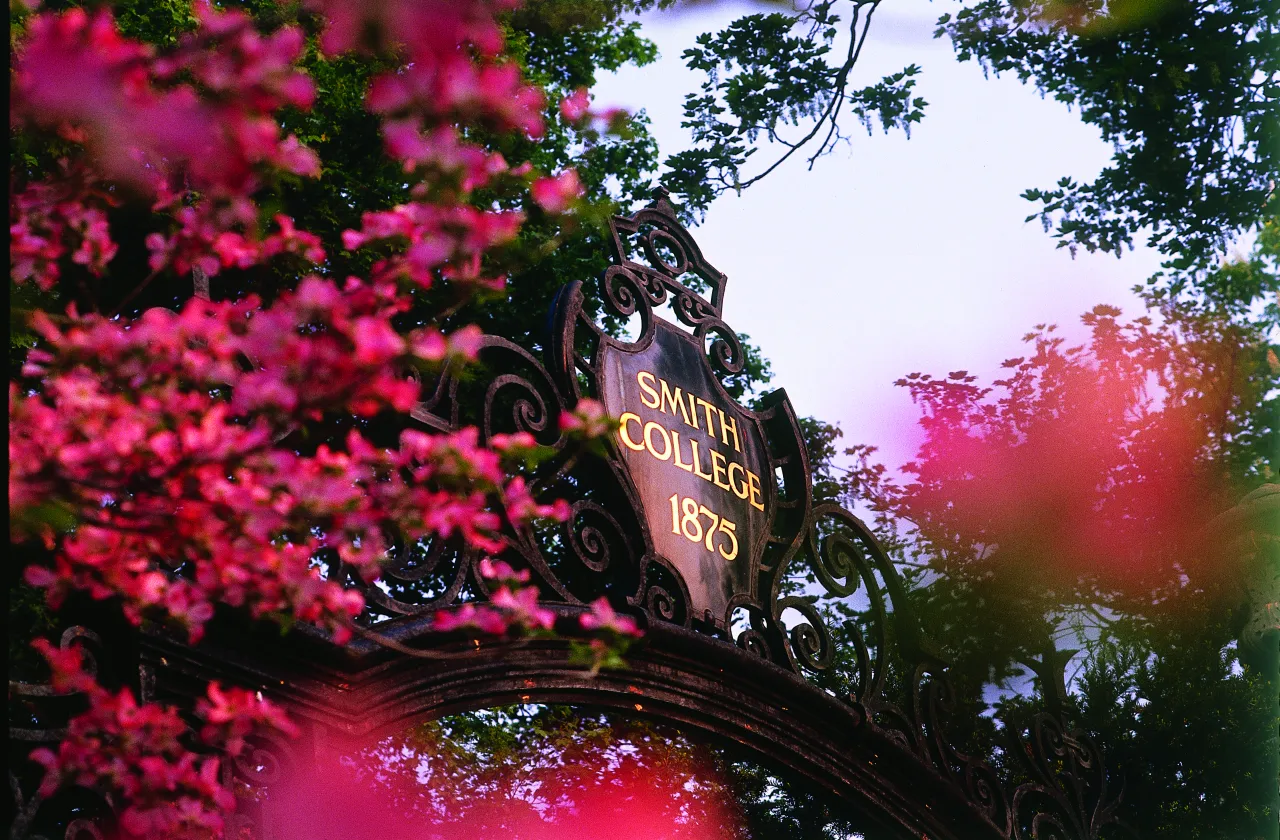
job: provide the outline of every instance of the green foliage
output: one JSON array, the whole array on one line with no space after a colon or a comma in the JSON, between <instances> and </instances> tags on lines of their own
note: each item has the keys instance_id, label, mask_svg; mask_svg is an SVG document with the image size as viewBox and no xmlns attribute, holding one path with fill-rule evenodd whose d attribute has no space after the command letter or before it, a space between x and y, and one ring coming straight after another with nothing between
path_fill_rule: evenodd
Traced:
<instances>
[{"instance_id":1,"label":"green foliage","mask_svg":"<svg viewBox=\"0 0 1280 840\"><path fill-rule=\"evenodd\" d=\"M33 682L47 673L47 666L43 659L30 645L31 638L52 636L57 624L56 617L45 600L43 591L19 582L10 582L7 623L8 635L9 679Z\"/></svg>"},{"instance_id":2,"label":"green foliage","mask_svg":"<svg viewBox=\"0 0 1280 840\"><path fill-rule=\"evenodd\" d=\"M922 120L925 100L911 95L920 69L914 64L868 87L851 88L850 77L861 52L878 1L849 3L849 24L842 30L833 0L825 0L794 14L777 13L744 15L719 33L706 33L697 37L697 46L683 52L689 67L706 75L698 93L686 95L683 126L691 130L692 147L668 157L664 185L686 197L690 214L701 215L716 196L729 189L737 192L767 176L794 153L808 146L809 166L847 138L840 129L841 113L847 108L870 132L877 121L886 132L897 127L909 133L911 125ZM762 138L785 149L777 160L752 176L743 171ZM842 58L835 49L842 31L849 42Z\"/></svg>"},{"instance_id":3,"label":"green foliage","mask_svg":"<svg viewBox=\"0 0 1280 840\"><path fill-rule=\"evenodd\" d=\"M638 783L657 795L646 797L646 803L661 812L633 813L631 818L678 831L682 823L705 823L708 812L718 808L723 789L708 782L702 771L706 764L705 748L676 731L642 720L569 707L524 705L501 707L447 717L395 734L353 756L353 765L396 810L428 824L463 826L479 834L508 835L531 818L549 827L565 821L572 825L578 811L613 802Z\"/></svg>"},{"instance_id":4,"label":"green foliage","mask_svg":"<svg viewBox=\"0 0 1280 840\"><path fill-rule=\"evenodd\" d=\"M1152 364L1166 351L1199 360L1174 381L1163 381L1150 395L1179 407L1196 406L1210 432L1192 480L1216 481L1237 496L1276 478L1280 460L1280 242L1274 182L1280 148L1280 43L1275 4L1249 1L1219 3L986 0L939 21L938 34L950 37L961 60L975 60L994 73L1009 72L1073 108L1116 149L1110 164L1091 184L1063 178L1054 188L1029 190L1024 196L1040 205L1036 214L1063 247L1118 252L1144 234L1168 259L1163 270L1137 288L1151 311L1146 323L1170 330L1167 351L1153 347ZM989 706L1014 721L1025 720L1037 701L1023 694L990 705L991 686L1026 692L1024 661L1058 646L1084 649L1068 674L1073 692L1067 713L1102 745L1127 782L1122 816L1141 836L1156 838L1234 838L1275 837L1275 736L1278 717L1274 658L1247 656L1241 628L1253 605L1242 602L1242 568L1233 556L1187 565L1177 587L1119 598L1102 588L1053 589L1054 556L1039 557L1040 579L1004 574L1000 560L1010 549L998 543L968 545L952 534L915 532L881 510L876 523L882 539L912 583L911 604L943 646L957 690L959 736L973 753L994 756L998 770L1000 733L974 714ZM859 461L845 488L856 498L880 497L891 476L863 445L847 451ZM1225 257L1225 245L1251 232L1257 235L1247 255ZM1148 555L1173 565L1178 546L1150 545ZM1017 394L1002 394L1000 406L1016 406ZM1219 510L1195 511L1206 521Z\"/></svg>"},{"instance_id":5,"label":"green foliage","mask_svg":"<svg viewBox=\"0 0 1280 840\"><path fill-rule=\"evenodd\" d=\"M1264 734L1277 728L1276 711L1267 705L1267 682L1254 669L1244 667L1231 631L1214 611L1200 611L1194 631L1189 632L1184 621L1146 625L1122 621L1091 647L1078 683L1080 722L1106 746L1110 758L1126 778L1126 820L1150 837L1189 840L1263 837L1276 826L1276 813L1265 811L1268 798L1268 753L1275 743ZM1269 685L1273 707L1275 686Z\"/></svg>"},{"instance_id":6,"label":"green foliage","mask_svg":"<svg viewBox=\"0 0 1280 840\"><path fill-rule=\"evenodd\" d=\"M197 22L189 0L133 0L115 5L113 9L120 31L124 36L153 44L159 47L173 47L182 35L195 30Z\"/></svg>"},{"instance_id":7,"label":"green foliage","mask_svg":"<svg viewBox=\"0 0 1280 840\"><path fill-rule=\"evenodd\" d=\"M867 836L856 832L860 829L866 830L865 821L857 820L839 800L775 767L770 767L748 759L730 760L731 752L719 761L739 805L744 828L742 836L751 840L822 840Z\"/></svg>"},{"instance_id":8,"label":"green foliage","mask_svg":"<svg viewBox=\"0 0 1280 840\"><path fill-rule=\"evenodd\" d=\"M49 310L56 298L52 293L42 291L33 284L16 285L10 281L9 358L11 379L16 377L28 349L35 345L36 338L28 323L29 314L38 309Z\"/></svg>"},{"instance_id":9,"label":"green foliage","mask_svg":"<svg viewBox=\"0 0 1280 840\"><path fill-rule=\"evenodd\" d=\"M1188 0L1132 0L1126 3L1104 3L1097 0L986 0L940 19L937 34L949 36L961 61L975 59L993 73L1011 72L1056 100L1077 108L1083 121L1097 128L1115 150L1110 164L1091 184L1064 177L1055 187L1030 189L1024 196L1041 207L1031 216L1054 228L1060 246L1117 253L1143 234L1181 269L1210 264L1229 240L1277 210L1272 184L1280 161L1280 16L1271 0L1228 0L1199 3Z\"/></svg>"},{"instance_id":10,"label":"green foliage","mask_svg":"<svg viewBox=\"0 0 1280 840\"><path fill-rule=\"evenodd\" d=\"M682 825L713 824L723 836L739 839L798 838L817 840L851 836L861 825L840 802L789 775L784 769L761 764L733 745L705 740L688 732L620 714L567 706L526 705L503 707L446 717L393 735L354 756L353 765L401 809L443 823L455 823L475 830L478 820L492 820L495 815L519 816L534 809L549 826L570 815L577 806L600 796L623 799L642 787L648 794L645 812L629 814L631 824L650 824L658 836L679 836ZM395 781L417 778L418 786Z\"/></svg>"},{"instance_id":11,"label":"green foliage","mask_svg":"<svg viewBox=\"0 0 1280 840\"><path fill-rule=\"evenodd\" d=\"M806 445L813 481L812 487L814 504L839 501L842 492L840 483L835 474L836 467L834 462L838 452L836 441L844 434L838 426L825 423L813 417L806 417L799 420L800 429Z\"/></svg>"}]
</instances>

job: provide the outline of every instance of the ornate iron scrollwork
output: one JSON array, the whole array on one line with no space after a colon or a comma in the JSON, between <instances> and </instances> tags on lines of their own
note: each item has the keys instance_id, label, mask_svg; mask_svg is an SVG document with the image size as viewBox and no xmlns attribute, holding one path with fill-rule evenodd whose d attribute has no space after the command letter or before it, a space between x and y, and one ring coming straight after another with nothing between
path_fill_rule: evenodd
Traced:
<instances>
[{"instance_id":1,"label":"ornate iron scrollwork","mask_svg":"<svg viewBox=\"0 0 1280 840\"><path fill-rule=\"evenodd\" d=\"M1115 816L1120 798L1108 796L1106 772L1102 752L1085 732L1065 728L1060 717L1040 712L1031 722L1028 735L1013 729L1013 752L1019 760L1029 780L1017 786L1012 795L1011 806L1014 836L1018 840L1068 840L1079 837L1096 837L1102 828L1113 825L1123 828Z\"/></svg>"},{"instance_id":2,"label":"ornate iron scrollwork","mask_svg":"<svg viewBox=\"0 0 1280 840\"><path fill-rule=\"evenodd\" d=\"M607 592L622 606L645 614L649 622L670 622L731 640L736 646L795 674L840 687L859 717L921 761L921 767L959 789L995 836L1016 838L1093 837L1114 818L1115 802L1107 799L1100 755L1086 738L1066 733L1059 714L1037 717L1030 740L1020 740L1009 749L1028 762L1027 781L1002 777L988 762L954 748L945 730L954 701L944 662L912 613L901 578L865 524L837 504L813 502L809 461L796 415L783 390L763 396L747 414L760 430L764 453L760 477L769 484L766 532L747 587L732 598L726 615L699 615L682 571L658 550L641 495L616 446L608 459L586 462L562 456L531 478L572 502L569 523L551 533L511 530L511 560L535 572L548 600L574 605ZM721 316L728 279L708 261L678 218L664 189L656 191L654 203L631 216L614 218L610 226L613 263L598 280L598 297L608 317L634 325L629 336L615 334L590 315L583 283L569 282L556 301L546 365L521 348L500 338L487 337L480 364L495 372L480 395L447 370L413 416L441 430L476 421L486 437L499 431L529 431L548 447L565 450L552 418L586 397L601 399L607 365L621 353L641 353L675 324L686 329L716 377L729 377L743 370L742 342ZM411 603L371 590L371 601L390 614L408 615L455 603L466 594L463 579L476 579L471 558L456 558L441 546L426 546L392 563L387 576L398 585L420 580L447 566L434 598ZM891 645L906 688L905 696L887 696ZM822 602L858 600L855 618L835 618ZM483 598L482 587L471 586L471 594ZM658 312L669 306L670 321Z\"/></svg>"},{"instance_id":3,"label":"ornate iron scrollwork","mask_svg":"<svg viewBox=\"0 0 1280 840\"><path fill-rule=\"evenodd\" d=\"M78 707L78 696L59 692L49 684L9 680L9 735L11 750L8 773L12 813L10 837L16 840L101 840L114 823L112 803L95 791L79 787L48 797L39 790L40 776L26 754L35 747L54 747L65 736L67 719ZM71 626L60 635L59 646L65 650L73 647L80 650L84 671L98 675L105 657L103 640L97 633L83 626Z\"/></svg>"},{"instance_id":4,"label":"ornate iron scrollwork","mask_svg":"<svg viewBox=\"0 0 1280 840\"><path fill-rule=\"evenodd\" d=\"M908 818L914 792L876 793L878 763L908 768L924 787L963 804L950 817L966 828L952 830L941 817L927 824L951 837L1091 840L1116 819L1100 752L1089 739L1065 726L1058 703L1024 729L1006 726L1021 773L1004 776L984 760L956 749L946 730L954 699L944 663L915 617L897 569L861 520L836 504L814 502L809 461L797 416L783 391L762 396L750 409L729 398L723 382L744 369L741 339L721 318L727 278L709 263L661 190L650 206L611 222L612 263L595 287L606 318L594 318L582 282L568 283L556 302L545 361L502 337L484 337L474 374L448 368L426 387L412 419L439 431L475 426L483 437L525 431L554 453L525 477L543 496L569 500L570 519L556 526L506 526L508 563L530 571L544 601L568 613L605 594L617 608L645 617L653 638L709 655L725 668L752 672L765 692L733 683L756 715L740 727L707 725L715 731L772 744L797 767L809 759L798 751L853 742L851 732L815 733L809 721L792 717L766 737L780 695L835 715L867 742L901 755L862 754L865 765L842 776L871 803ZM584 398L607 399L625 361L661 359L655 349L684 354L681 382L709 390L670 396L671 442L701 434L705 464L691 445L689 470L736 513L701 506L717 529L699 523L696 540L677 518L679 491L670 496L670 522L662 493L640 486L633 473L636 440L619 436L603 458L574 451L556 419ZM395 543L379 584L365 584L333 560L328 572L364 589L370 623L405 629L429 645L428 614L489 595L475 555L449 540ZM734 713L734 704L710 695L714 669L686 656L658 651L645 688L622 677L616 690L630 708L635 692L652 691L672 720L701 723ZM607 688L570 679L560 665L539 672L538 651L525 651L518 665L529 673L515 694L496 663L457 673L496 687L494 698L527 698L545 676L550 698L590 696ZM455 704L434 691L379 683L403 679L391 664L370 668L370 698L387 704L386 725ZM348 698L351 687L331 660L310 670L301 709L330 705L330 717L352 728L367 710ZM290 744L259 742L226 772L250 794L272 783L293 760ZM27 837L44 803L10 772L16 818L11 837ZM251 678L270 688L271 667L241 672L221 663L207 666L222 679ZM10 736L30 743L57 741L57 727L16 726ZM11 683L11 698L43 699L50 688ZM92 825L77 820L65 825L66 840L96 836ZM658 399L658 374L638 363L627 369L635 382L648 372ZM70 631L63 645L93 642L90 634ZM679 704L693 695L698 711L685 715ZM632 322L630 335L599 322ZM688 541L685 558L662 548ZM651 453L670 472L676 464ZM494 657L477 643L475 657Z\"/></svg>"}]
</instances>

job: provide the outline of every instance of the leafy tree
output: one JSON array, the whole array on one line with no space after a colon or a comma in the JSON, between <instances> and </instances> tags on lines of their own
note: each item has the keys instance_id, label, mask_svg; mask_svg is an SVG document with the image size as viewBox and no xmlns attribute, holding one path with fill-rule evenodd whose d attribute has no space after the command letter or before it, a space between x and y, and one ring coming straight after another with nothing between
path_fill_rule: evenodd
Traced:
<instances>
[{"instance_id":1,"label":"leafy tree","mask_svg":"<svg viewBox=\"0 0 1280 840\"><path fill-rule=\"evenodd\" d=\"M1056 100L1078 108L1082 121L1096 127L1115 150L1110 165L1090 184L1063 178L1055 187L1030 189L1024 196L1042 206L1031 218L1039 217L1065 247L1117 252L1143 234L1181 269L1211 266L1229 241L1277 211L1273 177L1280 166L1280 20L1274 4L1260 0L1197 3L1184 0L1108 3L1047 0L1040 2L989 0L940 18L937 34L949 36L961 60L976 60L993 73L1011 72Z\"/></svg>"},{"instance_id":2,"label":"leafy tree","mask_svg":"<svg viewBox=\"0 0 1280 840\"><path fill-rule=\"evenodd\" d=\"M870 447L849 450L860 461L846 488L878 511L878 528L913 582L912 602L941 643L958 689L961 727L990 705L990 684L1016 690L1030 666L1059 648L1084 650L1067 710L1105 745L1117 742L1116 762L1135 783L1126 797L1126 817L1145 837L1265 837L1276 826L1270 753L1277 724L1276 683L1265 658L1251 657L1246 623L1263 606L1247 594L1244 559L1207 544L1209 521L1243 493L1275 477L1277 389L1280 371L1267 325L1233 323L1219 312L1173 306L1163 297L1158 322L1145 316L1124 323L1116 311L1100 307L1084 318L1093 330L1089 344L1070 348L1047 327L1027 337L1033 352L1005 363L1008 375L986 387L962 370L939 379L915 373L900 382L920 405L925 441L902 483L874 461ZM995 728L960 732L971 750L989 753L999 740ZM1002 715L1015 720L1027 704L1018 696L995 704Z\"/></svg>"},{"instance_id":3,"label":"leafy tree","mask_svg":"<svg viewBox=\"0 0 1280 840\"><path fill-rule=\"evenodd\" d=\"M1276 727L1276 713L1266 703L1268 679L1253 668L1245 667L1233 630L1216 605L1184 604L1177 621L1127 622L1112 627L1105 638L1090 643L1089 657L1079 676L1079 721L1107 746L1109 758L1126 777L1126 821L1153 838L1266 838L1277 822L1271 803L1267 754L1276 745L1265 734ZM1198 622L1196 632L1186 631L1189 619Z\"/></svg>"},{"instance_id":4,"label":"leafy tree","mask_svg":"<svg viewBox=\"0 0 1280 840\"><path fill-rule=\"evenodd\" d=\"M321 823L356 840L383 837L428 825L436 836L600 836L668 838L697 837L744 838L856 836L861 821L835 801L774 768L763 766L729 745L700 738L685 731L612 712L579 707L526 705L455 715L415 726L349 753L335 766L318 766L298 780L278 807L279 835L286 840L308 837L309 826Z\"/></svg>"},{"instance_id":5,"label":"leafy tree","mask_svg":"<svg viewBox=\"0 0 1280 840\"><path fill-rule=\"evenodd\" d=\"M849 139L842 128L842 117L854 116L870 133L877 122L886 133L895 127L907 131L922 118L926 101L912 94L920 68L914 64L869 86L857 87L853 76L880 0L856 0L847 4L822 0L799 7L794 13L746 14L718 33L705 33L683 55L689 67L707 76L697 93L686 95L683 126L691 130L692 147L668 156L663 182L687 198L692 212L703 213L714 197L728 190L739 192L769 175L794 155L803 152L811 169L818 159ZM760 138L784 149L772 162L747 173L748 158L760 151Z\"/></svg>"},{"instance_id":6,"label":"leafy tree","mask_svg":"<svg viewBox=\"0 0 1280 840\"><path fill-rule=\"evenodd\" d=\"M1062 247L1116 252L1143 234L1168 257L1164 269L1140 286L1149 313L1126 321L1114 310L1098 309L1086 317L1093 340L1069 348L1044 324L1028 337L1031 351L1006 363L1007 373L986 386L962 370L939 379L916 373L901 382L921 406L926 442L899 484L863 445L849 450L859 464L846 489L878 507L880 532L914 582L913 599L944 645L965 713L989 705L991 683L1017 689L1029 663L1057 647L1081 648L1067 711L1112 749L1129 780L1124 816L1144 837L1275 837L1276 658L1254 653L1244 625L1261 605L1245 594L1247 571L1231 552L1210 551L1202 527L1244 493L1276 479L1280 446L1277 345L1280 338L1275 201L1277 25L1273 3L1054 3L982 2L938 21L962 60L976 59L994 73L1010 72L1079 111L1116 149L1110 166L1091 184L1064 181L1025 193ZM1252 233L1253 249L1244 257L1225 255L1226 244ZM1015 696L995 704L1010 720L1025 712L1026 701ZM975 730L970 745L988 751L998 732ZM1263 550L1253 562L1276 562ZM1274 648L1275 633L1259 641Z\"/></svg>"},{"instance_id":7,"label":"leafy tree","mask_svg":"<svg viewBox=\"0 0 1280 840\"><path fill-rule=\"evenodd\" d=\"M1273 185L1275 120L1274 12L1262 6L981 3L939 23L963 58L977 58L993 71L1011 71L1080 110L1117 148L1111 165L1093 185L1061 184L1057 192L1028 191L1062 246L1117 251L1145 228L1170 260L1140 288L1149 313L1125 322L1117 311L1099 307L1084 318L1093 332L1089 344L1069 348L1044 324L1028 337L1031 352L1005 363L1007 374L986 386L962 370L937 379L916 373L901 381L921 406L926 442L899 485L864 446L850 450L860 464L847 489L879 507L882 534L914 576L916 605L940 632L958 684L970 707L986 706L989 685L1018 686L1027 664L1057 647L1082 648L1068 711L1108 745L1131 781L1125 807L1129 824L1151 837L1271 837L1276 830L1274 759L1277 712L1274 658L1252 656L1244 624L1262 605L1248 600L1240 558L1208 550L1203 530L1214 516L1277 475L1280 312ZM1253 250L1245 257L1223 257L1225 242L1254 232ZM996 704L1014 718L1025 703L1014 698Z\"/></svg>"}]
</instances>

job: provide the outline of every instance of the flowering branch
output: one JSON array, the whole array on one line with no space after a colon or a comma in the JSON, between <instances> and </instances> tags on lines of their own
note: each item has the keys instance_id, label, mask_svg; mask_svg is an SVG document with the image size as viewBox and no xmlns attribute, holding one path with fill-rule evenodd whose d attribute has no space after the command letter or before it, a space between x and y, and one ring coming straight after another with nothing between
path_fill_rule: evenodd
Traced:
<instances>
[{"instance_id":1,"label":"flowering branch","mask_svg":"<svg viewBox=\"0 0 1280 840\"><path fill-rule=\"evenodd\" d=\"M583 201L575 171L544 174L475 143L477 131L541 137L545 97L506 55L497 18L509 2L315 0L308 4L326 22L319 46L330 57L354 49L389 57L395 66L371 79L365 105L381 120L385 150L413 185L406 203L365 213L359 229L342 233L344 247L380 249L368 277L333 278L319 237L259 205L257 197L283 179L318 177L324 168L317 154L280 128L280 109L310 110L316 85L298 66L307 38L293 26L262 33L246 14L195 3L196 29L164 51L122 36L109 9L35 12L16 43L10 114L15 128L61 149L55 169L14 183L11 198L11 279L47 291L60 289L70 266L105 277L121 249L110 211L140 201L161 227L144 235L150 270L107 318L91 294L61 314L37 309L29 320L37 340L9 387L11 541L41 543L47 552L21 569L56 609L72 592L117 601L130 621L158 620L199 641L218 604L241 608L256 618L317 624L343 643L354 633L379 635L354 623L365 607L361 594L324 575L325 558L335 558L366 582L376 581L392 540L453 539L488 558L504 551L503 525L569 517L566 502L545 500L513 470L537 447L528 434L482 438L474 427L441 434L406 427L393 442L376 441L359 428L362 419L407 414L421 396L410 370L472 361L480 345L478 329L403 326L416 291L450 283L463 295L501 288L524 213L475 194L525 195L550 216L569 218ZM212 684L194 713L202 723L196 740L176 710L105 689L81 669L77 654L37 643L53 668L54 686L85 694L90 708L72 720L64 743L32 756L46 768L45 793L69 783L96 787L118 804L125 833L140 837L217 836L232 798L218 770L258 730L293 731L280 710L252 693ZM171 277L249 269L287 254L314 267L274 298L191 299L179 308L121 315L144 287ZM489 601L438 614L434 627L508 635L546 634L554 622L525 573L486 558L479 571L493 586ZM608 644L637 632L600 601L582 624L604 642L595 665L607 664ZM563 429L582 449L609 431L601 408L586 402ZM353 420L346 435L297 446L295 432L332 418ZM579 124L594 119L582 91L561 104L561 117Z\"/></svg>"}]
</instances>

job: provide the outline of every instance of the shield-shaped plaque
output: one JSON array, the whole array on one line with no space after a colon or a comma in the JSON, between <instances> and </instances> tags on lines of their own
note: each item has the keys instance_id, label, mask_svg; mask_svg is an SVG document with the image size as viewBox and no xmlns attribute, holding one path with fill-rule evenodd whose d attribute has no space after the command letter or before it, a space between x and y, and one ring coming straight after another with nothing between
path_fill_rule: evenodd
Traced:
<instances>
[{"instance_id":1,"label":"shield-shaped plaque","mask_svg":"<svg viewBox=\"0 0 1280 840\"><path fill-rule=\"evenodd\" d=\"M686 586L695 615L709 614L723 620L735 595L756 596L753 569L757 568L768 526L766 512L772 508L773 485L768 474L768 460L759 421L730 398L714 374L701 347L688 334L658 318L649 342L632 350L609 345L599 358L599 391L607 412L621 421L617 434L617 449L638 492L656 551L679 572Z\"/></svg>"},{"instance_id":2,"label":"shield-shaped plaque","mask_svg":"<svg viewBox=\"0 0 1280 840\"><path fill-rule=\"evenodd\" d=\"M586 316L581 285L572 283L558 305L557 349L552 353L567 390L597 397L620 424L613 441L615 459L645 529L648 557L679 576L692 618L725 628L736 605L757 605L769 597L765 558L772 543L784 553L807 500L781 498L776 476L793 471L807 483L807 469L799 430L784 394L776 394L763 415L741 406L725 389L724 378L741 370L743 355L738 337L719 317L727 279L706 261L662 194L653 204L631 216L611 220L615 263L600 281L600 296L607 311L624 318L639 317L640 328L634 342L612 335ZM788 508L788 521L779 527L778 501ZM654 308L669 303L673 318L663 318Z\"/></svg>"}]
</instances>

